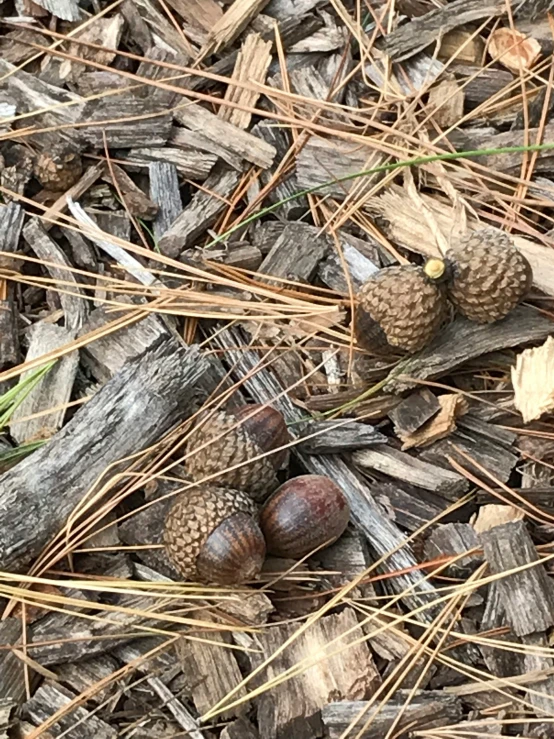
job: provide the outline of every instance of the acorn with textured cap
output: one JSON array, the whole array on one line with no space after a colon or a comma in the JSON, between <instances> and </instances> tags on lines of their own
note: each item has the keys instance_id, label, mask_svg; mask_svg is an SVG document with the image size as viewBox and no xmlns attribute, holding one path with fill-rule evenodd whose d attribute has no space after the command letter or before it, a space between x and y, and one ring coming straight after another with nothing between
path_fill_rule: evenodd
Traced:
<instances>
[{"instance_id":1,"label":"acorn with textured cap","mask_svg":"<svg viewBox=\"0 0 554 739\"><path fill-rule=\"evenodd\" d=\"M214 486L202 486L181 494L166 517L163 541L169 558L184 578L200 582L228 585L244 583L255 578L260 572L265 558L266 548L265 541L257 522L256 504L246 494L236 490Z\"/></svg>"},{"instance_id":2,"label":"acorn with textured cap","mask_svg":"<svg viewBox=\"0 0 554 739\"><path fill-rule=\"evenodd\" d=\"M276 473L284 465L289 453L285 448L271 454L263 455L287 444L291 440L282 413L270 407L254 403L234 412L221 411L203 416L201 421L191 434L187 446L187 472L194 480L201 481L210 476L216 484L238 489L249 494L257 501L263 501L279 484Z\"/></svg>"},{"instance_id":3,"label":"acorn with textured cap","mask_svg":"<svg viewBox=\"0 0 554 739\"><path fill-rule=\"evenodd\" d=\"M411 264L387 267L374 274L361 288L358 295L358 307L355 317L355 328L358 345L380 355L396 348L413 354L428 345L437 333L446 315L447 303L444 281L446 276L446 265L442 259L431 258L422 267Z\"/></svg>"},{"instance_id":4,"label":"acorn with textured cap","mask_svg":"<svg viewBox=\"0 0 554 739\"><path fill-rule=\"evenodd\" d=\"M459 243L457 247L449 250L446 255L449 273L448 286L448 296L460 313L470 320L480 323L492 323L505 317L527 294L532 284L533 276L530 264L505 233L492 228L488 228L467 234Z\"/></svg>"}]
</instances>

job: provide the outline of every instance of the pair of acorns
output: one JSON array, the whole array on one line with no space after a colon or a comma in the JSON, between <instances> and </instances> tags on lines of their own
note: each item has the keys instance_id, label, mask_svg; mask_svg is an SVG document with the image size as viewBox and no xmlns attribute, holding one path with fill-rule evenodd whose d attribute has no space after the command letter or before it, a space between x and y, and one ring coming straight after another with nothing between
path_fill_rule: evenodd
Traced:
<instances>
[{"instance_id":1,"label":"pair of acorns","mask_svg":"<svg viewBox=\"0 0 554 739\"><path fill-rule=\"evenodd\" d=\"M298 559L337 540L347 527L350 514L348 502L339 487L328 477L317 475L305 475L293 478L278 487L277 472L287 458L286 445L290 439L283 416L274 409L257 404L248 406L234 413L218 412L194 430L188 442L187 472L193 480L202 480L216 474L214 482L199 485L181 494L166 516L164 542L168 556L177 569L187 580L225 585L240 584L252 580L260 573L267 553L277 556ZM277 449L274 454L259 456Z\"/></svg>"},{"instance_id":2,"label":"pair of acorns","mask_svg":"<svg viewBox=\"0 0 554 739\"><path fill-rule=\"evenodd\" d=\"M461 239L456 249L449 250L444 259L430 258L423 266L409 265L387 267L376 273L363 285L359 293L355 322L356 337L360 346L375 353L385 353L393 347L413 354L428 345L437 334L447 314L449 301L467 319L480 323L492 323L505 317L525 297L531 286L533 277L530 264L505 233L492 229L484 229L473 232Z\"/></svg>"}]
</instances>

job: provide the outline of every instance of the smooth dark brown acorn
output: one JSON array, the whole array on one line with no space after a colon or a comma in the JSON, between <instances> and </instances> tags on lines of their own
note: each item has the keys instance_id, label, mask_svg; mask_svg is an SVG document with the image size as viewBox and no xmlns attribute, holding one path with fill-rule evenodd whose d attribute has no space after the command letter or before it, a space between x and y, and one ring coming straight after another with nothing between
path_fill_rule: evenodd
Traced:
<instances>
[{"instance_id":1,"label":"smooth dark brown acorn","mask_svg":"<svg viewBox=\"0 0 554 739\"><path fill-rule=\"evenodd\" d=\"M261 570L265 557L266 545L256 519L256 505L247 495L239 491L213 486L206 486L183 493L170 510L166 519L163 541L170 559L181 574L188 580L225 585L242 584L255 578Z\"/></svg>"},{"instance_id":2,"label":"smooth dark brown acorn","mask_svg":"<svg viewBox=\"0 0 554 739\"><path fill-rule=\"evenodd\" d=\"M328 477L317 475L306 475L294 478L283 484L265 504L260 514L260 527L265 538L268 553L282 557L301 558L319 547L329 545L338 539L346 529L350 515L349 505L340 488Z\"/></svg>"},{"instance_id":3,"label":"smooth dark brown acorn","mask_svg":"<svg viewBox=\"0 0 554 739\"><path fill-rule=\"evenodd\" d=\"M532 284L533 276L530 264L505 233L491 228L471 232L461 240L456 248L450 249L446 256L451 272L448 284L448 295L461 314L473 321L480 323L492 323L505 317L527 294Z\"/></svg>"},{"instance_id":4,"label":"smooth dark brown acorn","mask_svg":"<svg viewBox=\"0 0 554 739\"><path fill-rule=\"evenodd\" d=\"M229 468L287 444L290 438L283 416L272 408L258 404L247 406L234 413L220 412L202 418L203 423L192 432L187 447L187 453L193 452L187 459L187 470L194 480L201 480L211 475L221 472L214 480L218 485L223 485L249 493L257 501L263 501L278 485L276 474L288 457L288 451L284 450L261 458L235 469L224 472ZM213 439L204 449L199 448Z\"/></svg>"},{"instance_id":5,"label":"smooth dark brown acorn","mask_svg":"<svg viewBox=\"0 0 554 739\"><path fill-rule=\"evenodd\" d=\"M447 300L443 283L446 267L442 259L429 259L423 267L412 265L403 265L384 268L373 275L361 288L358 295L358 307L355 317L355 330L358 343L361 347L378 354L387 353L395 349L413 353L420 350L429 344L438 331L445 317L447 309Z\"/></svg>"}]
</instances>

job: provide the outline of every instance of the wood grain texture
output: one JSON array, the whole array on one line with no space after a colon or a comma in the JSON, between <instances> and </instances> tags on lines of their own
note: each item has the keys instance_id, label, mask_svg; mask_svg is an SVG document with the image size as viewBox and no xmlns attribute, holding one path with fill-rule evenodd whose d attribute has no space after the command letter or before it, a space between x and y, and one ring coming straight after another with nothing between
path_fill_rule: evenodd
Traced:
<instances>
[{"instance_id":1,"label":"wood grain texture","mask_svg":"<svg viewBox=\"0 0 554 739\"><path fill-rule=\"evenodd\" d=\"M111 464L147 447L180 422L186 419L190 411L191 391L207 368L207 362L200 357L197 347L186 350L162 343L130 362L96 394L50 442L0 477L0 569L20 570L33 559L64 524L68 515Z\"/></svg>"}]
</instances>

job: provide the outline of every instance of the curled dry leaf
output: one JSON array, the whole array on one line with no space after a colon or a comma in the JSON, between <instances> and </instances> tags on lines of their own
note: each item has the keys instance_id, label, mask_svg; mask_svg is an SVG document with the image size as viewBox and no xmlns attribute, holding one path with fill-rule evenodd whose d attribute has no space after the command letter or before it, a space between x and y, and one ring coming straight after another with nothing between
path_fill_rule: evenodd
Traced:
<instances>
[{"instance_id":1,"label":"curled dry leaf","mask_svg":"<svg viewBox=\"0 0 554 739\"><path fill-rule=\"evenodd\" d=\"M552 371L554 360L554 338L550 335L545 343L539 347L525 350L517 356L515 367L512 368L512 380L515 396L514 400L516 409L519 410L526 423L539 418L543 414L554 408L554 375Z\"/></svg>"},{"instance_id":2,"label":"curled dry leaf","mask_svg":"<svg viewBox=\"0 0 554 739\"><path fill-rule=\"evenodd\" d=\"M514 31L508 28L498 28L490 36L488 49L491 56L494 60L499 62L512 72L518 73L520 69L530 69L540 56L541 50L540 44L533 38L528 37L524 34L518 31Z\"/></svg>"}]
</instances>

